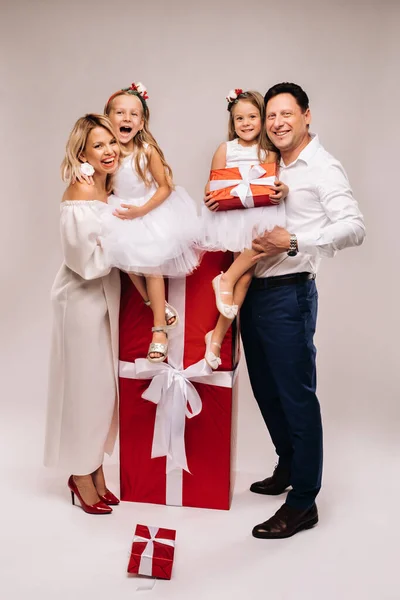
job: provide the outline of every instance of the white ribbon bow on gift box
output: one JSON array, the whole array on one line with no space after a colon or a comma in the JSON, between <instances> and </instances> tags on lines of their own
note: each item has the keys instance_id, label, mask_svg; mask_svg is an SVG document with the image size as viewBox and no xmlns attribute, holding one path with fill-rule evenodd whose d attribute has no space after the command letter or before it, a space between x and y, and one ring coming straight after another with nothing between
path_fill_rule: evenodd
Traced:
<instances>
[{"instance_id":1,"label":"white ribbon bow on gift box","mask_svg":"<svg viewBox=\"0 0 400 600\"><path fill-rule=\"evenodd\" d=\"M145 548L141 556L138 573L142 575L152 576L152 566L154 551L154 543L155 541L162 544L174 547L175 541L170 539L160 538L156 537L159 530L159 528L157 527L148 526L147 528L149 532L150 537L149 538L136 535L134 536L133 543L138 542L146 542Z\"/></svg>"},{"instance_id":2,"label":"white ribbon bow on gift box","mask_svg":"<svg viewBox=\"0 0 400 600\"><path fill-rule=\"evenodd\" d=\"M243 165L238 167L238 168L243 181L233 180L211 180L209 183L209 187L210 191L216 191L230 187L235 186L230 193L233 196L239 198L244 208L254 208L254 199L251 190L251 185L274 186L276 177L274 176L262 177L267 171L260 165Z\"/></svg>"},{"instance_id":3,"label":"white ribbon bow on gift box","mask_svg":"<svg viewBox=\"0 0 400 600\"><path fill-rule=\"evenodd\" d=\"M145 359L138 359L133 363L120 361L119 371L120 377L135 379L152 379L151 383L142 395L143 398L152 402L157 405L151 458L167 456L167 473L178 468L190 472L188 468L185 445L185 428L186 418L192 418L198 415L202 409L202 401L192 382L202 383L224 387L232 387L233 371L223 372L212 371L204 359L190 366L184 370L179 370L166 363L152 363Z\"/></svg>"}]
</instances>

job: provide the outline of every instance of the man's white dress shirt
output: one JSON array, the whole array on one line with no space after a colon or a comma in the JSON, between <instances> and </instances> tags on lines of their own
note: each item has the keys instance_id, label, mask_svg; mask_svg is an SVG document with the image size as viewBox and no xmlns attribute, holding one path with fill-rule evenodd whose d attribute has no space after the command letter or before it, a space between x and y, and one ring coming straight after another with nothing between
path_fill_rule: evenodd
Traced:
<instances>
[{"instance_id":1,"label":"man's white dress shirt","mask_svg":"<svg viewBox=\"0 0 400 600\"><path fill-rule=\"evenodd\" d=\"M255 277L265 277L303 272L317 273L321 257L333 257L337 250L362 244L365 234L363 217L354 198L345 172L340 162L330 155L321 145L317 135L311 135L312 139L295 161L286 166L281 159L279 179L289 187L289 193L286 199L286 229L297 236L299 253L294 257L288 257L287 252L260 260L256 268Z\"/></svg>"}]
</instances>

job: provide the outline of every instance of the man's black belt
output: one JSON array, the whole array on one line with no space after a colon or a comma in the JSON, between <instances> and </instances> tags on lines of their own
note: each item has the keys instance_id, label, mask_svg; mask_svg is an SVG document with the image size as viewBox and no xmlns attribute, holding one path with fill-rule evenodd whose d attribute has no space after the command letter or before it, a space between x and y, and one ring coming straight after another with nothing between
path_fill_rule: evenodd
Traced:
<instances>
[{"instance_id":1,"label":"man's black belt","mask_svg":"<svg viewBox=\"0 0 400 600\"><path fill-rule=\"evenodd\" d=\"M266 289L274 287L303 283L309 280L313 280L316 278L315 274L307 272L300 272L302 273L297 273L274 276L262 278L253 278L251 284L250 288L254 290Z\"/></svg>"}]
</instances>

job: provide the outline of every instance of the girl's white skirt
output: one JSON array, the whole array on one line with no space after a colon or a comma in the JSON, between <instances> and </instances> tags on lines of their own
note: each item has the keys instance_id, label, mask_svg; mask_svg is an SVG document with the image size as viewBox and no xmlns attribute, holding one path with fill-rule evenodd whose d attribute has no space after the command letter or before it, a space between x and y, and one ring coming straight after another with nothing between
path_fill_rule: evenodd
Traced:
<instances>
[{"instance_id":1,"label":"girl's white skirt","mask_svg":"<svg viewBox=\"0 0 400 600\"><path fill-rule=\"evenodd\" d=\"M200 222L194 201L182 187L177 187L161 205L148 213L144 216L130 220L122 220L112 214L113 210L123 204L143 205L146 199L125 200L111 195L109 201L110 210L104 212L104 232L101 243L106 253L109 264L126 272L147 275L157 275L169 277L181 277L190 273L199 265L200 253L196 245L200 234Z\"/></svg>"},{"instance_id":2,"label":"girl's white skirt","mask_svg":"<svg viewBox=\"0 0 400 600\"><path fill-rule=\"evenodd\" d=\"M214 251L220 250L224 251L241 252L252 247L252 241L257 237L266 231L272 230L276 226L285 227L286 223L284 201L278 205L226 211L211 211L205 206L203 206L201 216L201 239L200 244L205 250Z\"/></svg>"}]
</instances>

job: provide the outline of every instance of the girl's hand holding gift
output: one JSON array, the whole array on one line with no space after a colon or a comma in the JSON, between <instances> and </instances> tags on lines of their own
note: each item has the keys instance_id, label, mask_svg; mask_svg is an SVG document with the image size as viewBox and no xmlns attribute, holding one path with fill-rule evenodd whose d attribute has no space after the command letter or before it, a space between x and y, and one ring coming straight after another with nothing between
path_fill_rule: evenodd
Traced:
<instances>
[{"instance_id":1,"label":"girl's hand holding gift","mask_svg":"<svg viewBox=\"0 0 400 600\"><path fill-rule=\"evenodd\" d=\"M276 193L269 196L273 204L278 204L288 196L289 190L288 186L282 182L276 179L275 184L275 185L270 187L276 192Z\"/></svg>"},{"instance_id":2,"label":"girl's hand holding gift","mask_svg":"<svg viewBox=\"0 0 400 600\"><path fill-rule=\"evenodd\" d=\"M211 191L207 191L204 198L204 202L207 208L212 211L217 211L219 207L219 202L213 200L213 192Z\"/></svg>"}]
</instances>

